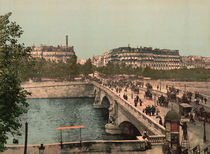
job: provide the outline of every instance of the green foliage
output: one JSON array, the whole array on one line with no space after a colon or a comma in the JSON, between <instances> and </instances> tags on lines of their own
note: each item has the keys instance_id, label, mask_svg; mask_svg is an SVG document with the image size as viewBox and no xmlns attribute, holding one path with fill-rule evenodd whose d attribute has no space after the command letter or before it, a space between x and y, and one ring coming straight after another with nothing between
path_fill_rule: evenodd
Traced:
<instances>
[{"instance_id":1,"label":"green foliage","mask_svg":"<svg viewBox=\"0 0 210 154\"><path fill-rule=\"evenodd\" d=\"M64 68L64 73L66 73L67 79L71 80L75 79L73 78L76 77L79 73L79 66L77 64L77 57L78 56L74 55L68 59L66 65L65 70Z\"/></svg>"},{"instance_id":2,"label":"green foliage","mask_svg":"<svg viewBox=\"0 0 210 154\"><path fill-rule=\"evenodd\" d=\"M89 74L93 73L93 67L90 57L85 64L81 67L81 73L85 75L86 76Z\"/></svg>"},{"instance_id":3,"label":"green foliage","mask_svg":"<svg viewBox=\"0 0 210 154\"><path fill-rule=\"evenodd\" d=\"M87 61L84 65L77 64L77 57L75 54L68 59L67 60L65 63L60 61L60 62L47 61L44 59L36 58L31 58L29 62L27 71L24 72L24 78L26 82L28 79L32 79L36 81L40 81L42 77L43 78L51 78L63 80L74 80L74 78L82 74L85 76L94 72L92 71L95 69L91 62L91 61L89 58Z\"/></svg>"},{"instance_id":4,"label":"green foliage","mask_svg":"<svg viewBox=\"0 0 210 154\"><path fill-rule=\"evenodd\" d=\"M23 77L23 65L28 62L30 50L23 47L23 45L18 43L18 40L23 32L21 29L21 27L14 22L10 22L9 19L11 13L5 14L7 15L0 16L0 151L4 151L4 146L6 143L8 133L11 133L12 135L19 134L18 130L21 126L19 118L21 114L26 113L28 105L26 101L26 97L29 93L21 87L21 77Z\"/></svg>"},{"instance_id":5,"label":"green foliage","mask_svg":"<svg viewBox=\"0 0 210 154\"><path fill-rule=\"evenodd\" d=\"M131 74L140 76L149 77L152 79L168 79L184 81L210 81L210 69L199 68L191 69L183 69L165 70L154 70L148 67L144 68L145 69L139 68L132 68L131 66L127 66L124 64L117 64L111 63L109 62L106 66L98 68L97 67L97 71L107 75L123 74L127 74L129 75Z\"/></svg>"}]
</instances>

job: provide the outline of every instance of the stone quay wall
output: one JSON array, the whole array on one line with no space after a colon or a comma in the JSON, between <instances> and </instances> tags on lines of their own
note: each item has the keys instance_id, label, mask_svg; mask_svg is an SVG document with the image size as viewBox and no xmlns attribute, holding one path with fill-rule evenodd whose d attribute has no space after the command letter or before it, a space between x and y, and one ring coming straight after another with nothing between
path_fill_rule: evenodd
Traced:
<instances>
[{"instance_id":1,"label":"stone quay wall","mask_svg":"<svg viewBox=\"0 0 210 154\"><path fill-rule=\"evenodd\" d=\"M59 143L51 144L45 144L44 147L45 147L44 154L52 154L71 153L115 153L126 152L145 151L146 149L146 143L142 141L134 140L108 140L110 141L104 140L93 140L91 141L82 141L82 143L78 142L73 142L63 143L62 150ZM18 146L7 146L7 150L2 154L23 154L24 150L24 145L20 145ZM27 149L27 153L30 154L38 154L39 152L39 146L41 145L28 145Z\"/></svg>"},{"instance_id":2,"label":"stone quay wall","mask_svg":"<svg viewBox=\"0 0 210 154\"><path fill-rule=\"evenodd\" d=\"M94 87L93 85L88 83L89 82L60 82L50 81L47 81L43 82L27 82L22 84L22 87L29 92L31 92L31 96L28 96L28 98L70 98L89 97L94 97Z\"/></svg>"}]
</instances>

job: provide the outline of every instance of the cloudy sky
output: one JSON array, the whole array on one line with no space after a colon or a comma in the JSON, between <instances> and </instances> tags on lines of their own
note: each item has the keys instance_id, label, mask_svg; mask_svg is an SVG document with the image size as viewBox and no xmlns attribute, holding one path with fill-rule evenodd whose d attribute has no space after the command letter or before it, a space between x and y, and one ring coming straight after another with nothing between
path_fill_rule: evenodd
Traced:
<instances>
[{"instance_id":1,"label":"cloudy sky","mask_svg":"<svg viewBox=\"0 0 210 154\"><path fill-rule=\"evenodd\" d=\"M210 57L210 0L0 0L0 14L2 15L8 12L12 12L13 14L10 20L14 20L23 27L24 33L21 39L27 46L34 45L38 46L42 44L47 45L65 45L65 35L69 34L69 45L75 46L76 55L80 58L86 58L99 55L108 50L122 46L126 46L137 47L144 46L156 48L176 49L180 50L180 55L198 55Z\"/></svg>"}]
</instances>

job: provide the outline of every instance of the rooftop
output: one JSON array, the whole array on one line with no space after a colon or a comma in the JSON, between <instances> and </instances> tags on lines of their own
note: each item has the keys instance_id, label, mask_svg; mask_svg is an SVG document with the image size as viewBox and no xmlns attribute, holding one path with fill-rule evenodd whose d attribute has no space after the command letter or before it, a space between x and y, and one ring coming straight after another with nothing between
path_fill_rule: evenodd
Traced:
<instances>
[{"instance_id":1,"label":"rooftop","mask_svg":"<svg viewBox=\"0 0 210 154\"><path fill-rule=\"evenodd\" d=\"M168 111L165 117L165 120L174 121L178 121L180 118L178 114L175 110L171 110L169 111Z\"/></svg>"},{"instance_id":2,"label":"rooftop","mask_svg":"<svg viewBox=\"0 0 210 154\"><path fill-rule=\"evenodd\" d=\"M162 49L154 49L151 47L142 47L138 48L124 47L120 47L118 48L112 49L110 53L115 54L124 52L128 52L133 53L133 52L138 53L148 53L157 54L172 55L179 55L179 51L178 50Z\"/></svg>"}]
</instances>

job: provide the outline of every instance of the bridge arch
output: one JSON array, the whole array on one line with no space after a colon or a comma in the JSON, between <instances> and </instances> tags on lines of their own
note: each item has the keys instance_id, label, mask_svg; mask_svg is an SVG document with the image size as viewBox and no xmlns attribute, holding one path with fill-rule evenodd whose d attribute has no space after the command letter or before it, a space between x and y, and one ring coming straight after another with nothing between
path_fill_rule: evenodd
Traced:
<instances>
[{"instance_id":1,"label":"bridge arch","mask_svg":"<svg viewBox=\"0 0 210 154\"><path fill-rule=\"evenodd\" d=\"M94 98L96 96L97 92L96 88L95 90L94 88Z\"/></svg>"},{"instance_id":2,"label":"bridge arch","mask_svg":"<svg viewBox=\"0 0 210 154\"><path fill-rule=\"evenodd\" d=\"M107 95L103 96L101 104L102 108L107 108L108 110L111 104L111 102L107 96L105 96Z\"/></svg>"},{"instance_id":3,"label":"bridge arch","mask_svg":"<svg viewBox=\"0 0 210 154\"><path fill-rule=\"evenodd\" d=\"M109 111L111 104L111 102L109 98L105 95L104 95L101 100L101 107L100 107L103 113L105 121L107 121L108 124L109 120L110 115Z\"/></svg>"},{"instance_id":4,"label":"bridge arch","mask_svg":"<svg viewBox=\"0 0 210 154\"><path fill-rule=\"evenodd\" d=\"M137 127L130 122L128 121L124 121L120 123L119 127L121 130L123 137L124 137L128 139L136 139L136 136L141 136L141 135L140 131L136 128Z\"/></svg>"}]
</instances>

